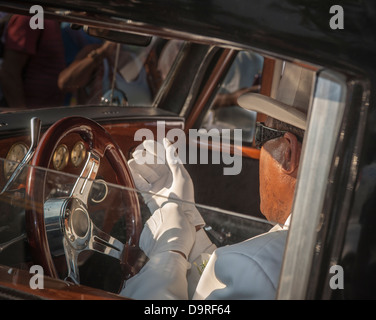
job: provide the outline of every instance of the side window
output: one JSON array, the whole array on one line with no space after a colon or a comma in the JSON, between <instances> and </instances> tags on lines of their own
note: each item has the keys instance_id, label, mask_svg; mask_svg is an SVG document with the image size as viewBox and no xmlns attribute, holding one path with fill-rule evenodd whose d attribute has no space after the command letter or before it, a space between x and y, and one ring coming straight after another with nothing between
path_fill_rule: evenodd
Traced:
<instances>
[{"instance_id":1,"label":"side window","mask_svg":"<svg viewBox=\"0 0 376 320\"><path fill-rule=\"evenodd\" d=\"M244 93L249 92L259 92L262 69L264 60L262 56L253 52L247 51L239 51L235 59L219 89L200 127L209 131L214 128L220 131L223 129L242 129L242 137L233 136L234 140L240 139L244 142L252 143L255 129L256 117L256 112L246 110L237 105L237 98Z\"/></svg>"}]
</instances>

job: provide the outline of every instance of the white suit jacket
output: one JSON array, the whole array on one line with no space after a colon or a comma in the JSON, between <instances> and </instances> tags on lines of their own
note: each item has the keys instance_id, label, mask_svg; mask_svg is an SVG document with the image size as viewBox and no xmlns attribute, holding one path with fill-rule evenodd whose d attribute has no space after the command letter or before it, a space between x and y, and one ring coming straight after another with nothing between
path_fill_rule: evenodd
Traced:
<instances>
[{"instance_id":1,"label":"white suit jacket","mask_svg":"<svg viewBox=\"0 0 376 320\"><path fill-rule=\"evenodd\" d=\"M274 299L278 285L284 250L288 230L279 229L279 230L266 233L243 242L237 244L216 249L212 255L198 283L193 299L221 299L225 300L238 299Z\"/></svg>"},{"instance_id":2,"label":"white suit jacket","mask_svg":"<svg viewBox=\"0 0 376 320\"><path fill-rule=\"evenodd\" d=\"M216 249L205 235L201 234L201 242L208 242L205 251L189 264L179 253L169 252L164 252L153 257L149 261L136 276L127 281L122 291L123 295L136 299L215 299L229 300L234 299L274 299L276 294L288 230L289 218L283 227L277 225L268 232L237 244Z\"/></svg>"}]
</instances>

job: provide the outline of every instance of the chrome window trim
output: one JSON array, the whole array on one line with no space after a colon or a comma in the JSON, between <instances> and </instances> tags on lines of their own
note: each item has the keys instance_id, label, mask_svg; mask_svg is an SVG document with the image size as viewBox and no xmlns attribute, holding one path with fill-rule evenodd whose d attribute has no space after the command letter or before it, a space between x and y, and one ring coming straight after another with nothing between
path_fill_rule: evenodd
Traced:
<instances>
[{"instance_id":1,"label":"chrome window trim","mask_svg":"<svg viewBox=\"0 0 376 320\"><path fill-rule=\"evenodd\" d=\"M284 300L305 299L312 261L318 228L328 181L330 168L333 160L335 146L337 142L344 113L346 96L346 81L345 76L326 70L319 73L317 77L315 92L308 117L308 127L303 144L301 163L299 170L289 234L287 240L276 299Z\"/></svg>"}]
</instances>

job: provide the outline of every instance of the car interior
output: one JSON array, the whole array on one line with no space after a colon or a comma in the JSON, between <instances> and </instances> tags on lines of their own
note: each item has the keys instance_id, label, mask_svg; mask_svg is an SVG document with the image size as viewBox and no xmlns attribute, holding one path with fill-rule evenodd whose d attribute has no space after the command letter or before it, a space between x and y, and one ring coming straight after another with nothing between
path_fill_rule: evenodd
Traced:
<instances>
[{"instance_id":1,"label":"car interior","mask_svg":"<svg viewBox=\"0 0 376 320\"><path fill-rule=\"evenodd\" d=\"M147 74L148 99L141 91L123 92L112 83L107 93L96 103L77 103L78 91L66 92L66 104L59 107L18 110L2 105L0 120L0 265L27 272L31 265L37 263L46 266L45 275L113 293L119 293L122 276L136 273L146 261L146 257L132 251L132 246L137 245L143 225L150 213L143 200L141 192L135 189L126 161L132 158L132 153L142 141L134 139L139 129L148 129L156 137L166 135L170 130L177 129L185 132L187 160L186 166L195 187L195 204L206 222L205 231L218 247L240 242L270 230L275 223L267 221L260 211L259 176L259 149L254 146L256 123L264 120L266 115L242 109L237 103L237 98L244 92L259 93L274 97L285 61L292 60L248 49L221 47L200 41L144 36L134 37L114 32L110 34L101 28L87 27L69 23L67 28L100 39L101 43L118 40L114 56L119 74L133 72ZM292 61L317 74L309 115L309 128L304 139L299 178L294 200L292 228L305 220L316 226L325 198L326 182L331 166L318 166L322 162L330 163L346 104L347 84L342 75L318 66L296 60ZM294 257L304 249L304 241L311 244L317 230L297 229L289 235L285 256ZM292 265L295 259L287 259L280 279L288 279L289 273L298 272ZM241 169L237 174L223 175L224 170L233 167L237 156L241 158ZM122 61L121 51L131 53L132 62ZM78 208L81 214L71 218L69 213ZM207 155L208 164L200 162L199 155ZM306 233L298 246L293 244L302 233ZM124 253L132 264L124 266ZM308 257L301 265L308 265L311 261ZM65 237L61 233L62 223L65 227ZM192 135L193 131L202 133L199 137ZM0 278L10 269L2 269ZM228 129L229 137L221 136ZM229 158L222 156L226 151Z\"/></svg>"}]
</instances>

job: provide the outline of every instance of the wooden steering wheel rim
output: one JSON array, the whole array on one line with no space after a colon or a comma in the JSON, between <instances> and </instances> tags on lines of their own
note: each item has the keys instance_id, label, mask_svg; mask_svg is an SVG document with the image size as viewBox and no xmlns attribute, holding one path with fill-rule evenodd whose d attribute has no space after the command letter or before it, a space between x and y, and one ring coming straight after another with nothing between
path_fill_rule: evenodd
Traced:
<instances>
[{"instance_id":1,"label":"wooden steering wheel rim","mask_svg":"<svg viewBox=\"0 0 376 320\"><path fill-rule=\"evenodd\" d=\"M26 197L28 205L25 214L27 233L33 262L42 266L45 274L58 279L58 275L53 261L48 242L44 217L44 183L46 170L43 175L38 167L48 168L53 152L64 137L71 133L78 133L85 142L89 143L89 148L101 157L105 156L116 173L119 184L125 187L134 189L134 184L128 166L127 162L116 143L105 129L97 123L89 119L81 117L67 117L58 121L47 130L40 141L31 162L26 183ZM130 214L126 216L127 236L128 238L126 244L130 246L138 246L138 243L142 229L140 209L137 195L135 191L127 190L124 193L125 200L130 209Z\"/></svg>"}]
</instances>

